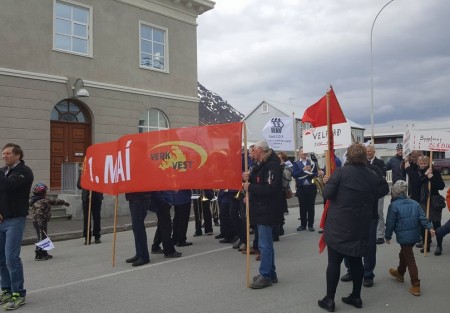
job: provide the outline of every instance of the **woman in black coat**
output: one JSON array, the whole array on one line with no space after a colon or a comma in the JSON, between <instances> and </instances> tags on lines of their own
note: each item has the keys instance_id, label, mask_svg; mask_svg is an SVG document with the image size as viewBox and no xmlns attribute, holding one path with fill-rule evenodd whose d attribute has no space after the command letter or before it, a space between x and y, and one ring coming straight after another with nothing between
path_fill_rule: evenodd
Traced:
<instances>
[{"instance_id":1,"label":"woman in black coat","mask_svg":"<svg viewBox=\"0 0 450 313\"><path fill-rule=\"evenodd\" d=\"M409 177L411 195L411 199L419 202L426 215L428 194L432 197L439 195L439 190L443 190L445 188L445 184L439 171L429 168L429 158L426 156L419 156L416 164L410 164L409 162L405 162L405 170ZM442 212L442 208L437 208L433 206L433 202L430 200L429 216L427 216L432 223L435 229L441 226ZM437 242L437 246L435 251L435 255L441 255L442 251L442 238L436 236ZM425 229L421 226L422 246L425 238ZM431 251L430 250L431 236L428 236L427 252ZM428 185L430 182L431 189L428 191ZM419 250L423 253L424 249Z\"/></svg>"},{"instance_id":2,"label":"woman in black coat","mask_svg":"<svg viewBox=\"0 0 450 313\"><path fill-rule=\"evenodd\" d=\"M377 175L366 166L367 158L365 145L360 144L353 144L347 149L347 163L342 167L335 170L331 177L324 177L325 186L322 194L330 203L324 229L324 238L328 248L328 263L326 275L327 285L327 294L323 299L318 301L318 305L328 311L333 313L335 306L334 298L340 275L340 269L343 258L347 257L350 263L349 269L353 279L353 292L347 297L343 297L341 301L359 308L363 306L360 295L364 272L362 257L368 253L370 223L375 213L373 204L377 199Z\"/></svg>"}]
</instances>

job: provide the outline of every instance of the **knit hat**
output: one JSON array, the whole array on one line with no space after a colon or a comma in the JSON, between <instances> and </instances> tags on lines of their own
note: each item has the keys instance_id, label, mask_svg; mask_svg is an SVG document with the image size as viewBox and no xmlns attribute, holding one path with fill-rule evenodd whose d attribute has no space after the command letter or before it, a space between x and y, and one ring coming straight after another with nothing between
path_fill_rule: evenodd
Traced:
<instances>
[{"instance_id":1,"label":"knit hat","mask_svg":"<svg viewBox=\"0 0 450 313\"><path fill-rule=\"evenodd\" d=\"M401 143L398 143L396 147L397 150L402 149L403 149L403 147Z\"/></svg>"},{"instance_id":2,"label":"knit hat","mask_svg":"<svg viewBox=\"0 0 450 313\"><path fill-rule=\"evenodd\" d=\"M391 193L392 198L397 198L401 196L406 196L407 187L407 183L406 182L402 180L399 180L392 186Z\"/></svg>"}]
</instances>

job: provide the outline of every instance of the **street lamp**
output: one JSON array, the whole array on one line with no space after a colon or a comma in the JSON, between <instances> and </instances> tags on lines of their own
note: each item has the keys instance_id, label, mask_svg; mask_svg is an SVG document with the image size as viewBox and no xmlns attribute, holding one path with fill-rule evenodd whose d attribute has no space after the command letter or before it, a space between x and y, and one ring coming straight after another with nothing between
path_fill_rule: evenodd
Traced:
<instances>
[{"instance_id":1,"label":"street lamp","mask_svg":"<svg viewBox=\"0 0 450 313\"><path fill-rule=\"evenodd\" d=\"M382 10L395 0L391 0L385 4L379 11L376 16L373 22L371 29L370 39L371 47L370 51L371 71L371 144L373 145L375 144L374 137L374 106L373 85L373 39L372 41L373 35L373 31L375 23Z\"/></svg>"},{"instance_id":2,"label":"street lamp","mask_svg":"<svg viewBox=\"0 0 450 313\"><path fill-rule=\"evenodd\" d=\"M84 82L81 78L77 78L75 82L72 87L73 97L89 97L89 92L85 89Z\"/></svg>"}]
</instances>

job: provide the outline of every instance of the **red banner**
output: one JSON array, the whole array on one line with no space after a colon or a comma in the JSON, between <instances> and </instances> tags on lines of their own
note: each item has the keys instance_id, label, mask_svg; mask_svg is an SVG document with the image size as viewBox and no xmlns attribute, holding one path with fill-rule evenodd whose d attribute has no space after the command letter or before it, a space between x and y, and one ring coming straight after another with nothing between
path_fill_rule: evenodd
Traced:
<instances>
[{"instance_id":1,"label":"red banner","mask_svg":"<svg viewBox=\"0 0 450 313\"><path fill-rule=\"evenodd\" d=\"M241 189L242 183L242 162L241 151L243 122L222 124L212 126L190 127L122 136L117 141L96 144L88 147L81 177L81 185L84 189L91 190L113 195L123 193L162 190L197 189Z\"/></svg>"}]
</instances>

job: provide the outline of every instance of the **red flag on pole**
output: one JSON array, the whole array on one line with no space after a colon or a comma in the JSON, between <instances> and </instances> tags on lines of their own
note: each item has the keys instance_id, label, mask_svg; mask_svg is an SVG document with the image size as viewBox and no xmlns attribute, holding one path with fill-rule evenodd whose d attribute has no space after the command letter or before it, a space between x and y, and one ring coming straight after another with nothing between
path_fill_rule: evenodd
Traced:
<instances>
[{"instance_id":1,"label":"red flag on pole","mask_svg":"<svg viewBox=\"0 0 450 313\"><path fill-rule=\"evenodd\" d=\"M327 126L328 147L327 164L327 176L330 176L336 167L335 163L334 146L334 139L332 126L333 124L346 123L347 121L343 113L332 87L330 87L330 90L317 102L306 109L302 118L303 123L309 122L314 127ZM320 227L324 230L327 213L329 206L329 201L326 201L320 223ZM322 253L326 246L323 233L319 241L319 252Z\"/></svg>"},{"instance_id":2,"label":"red flag on pole","mask_svg":"<svg viewBox=\"0 0 450 313\"><path fill-rule=\"evenodd\" d=\"M325 95L317 102L306 109L303 116L301 120L304 123L308 122L314 127L327 126L327 96ZM329 100L330 120L331 124L345 123L346 119L344 115L334 92L332 86L328 92L329 96Z\"/></svg>"}]
</instances>

